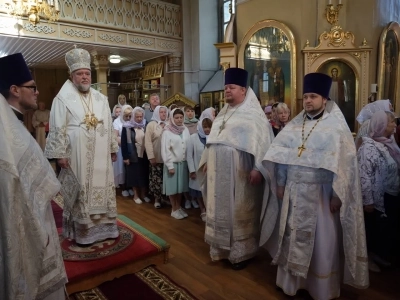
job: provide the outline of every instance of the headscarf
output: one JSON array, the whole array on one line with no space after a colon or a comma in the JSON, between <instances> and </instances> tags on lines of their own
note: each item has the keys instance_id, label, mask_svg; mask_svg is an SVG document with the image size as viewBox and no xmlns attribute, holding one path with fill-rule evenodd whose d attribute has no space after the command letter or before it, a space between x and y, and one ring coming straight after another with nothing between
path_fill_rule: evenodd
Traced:
<instances>
[{"instance_id":1,"label":"headscarf","mask_svg":"<svg viewBox=\"0 0 400 300\"><path fill-rule=\"evenodd\" d=\"M156 121L159 125L163 123L166 124L167 124L168 118L168 113L169 111L167 107L165 106L156 106L156 108L154 110L153 115L151 119L151 121ZM166 109L167 114L166 116L166 120L164 121L163 122L160 118L160 114L159 110L162 108Z\"/></svg>"},{"instance_id":2,"label":"headscarf","mask_svg":"<svg viewBox=\"0 0 400 300\"><path fill-rule=\"evenodd\" d=\"M209 119L213 122L215 118L213 112L215 112L215 109L211 107L206 109L201 113L200 119L197 126L197 130L200 137L207 140L208 136L208 135L205 134L203 129L202 122L205 119Z\"/></svg>"},{"instance_id":3,"label":"headscarf","mask_svg":"<svg viewBox=\"0 0 400 300\"><path fill-rule=\"evenodd\" d=\"M126 104L127 106L126 102L127 104L126 96L122 94L120 94L119 96L118 94L118 105L121 107L125 106ZM125 100L125 104L121 104L120 101L119 97L120 98L122 96L124 96Z\"/></svg>"},{"instance_id":4,"label":"headscarf","mask_svg":"<svg viewBox=\"0 0 400 300\"><path fill-rule=\"evenodd\" d=\"M386 99L387 100L377 100L364 106L361 110L356 119L361 124L372 117L373 114L378 111L390 111L390 100Z\"/></svg>"},{"instance_id":5,"label":"headscarf","mask_svg":"<svg viewBox=\"0 0 400 300\"><path fill-rule=\"evenodd\" d=\"M180 110L183 114L183 112L180 108L176 108L172 110L169 116L169 122L164 128L164 130L166 130L170 131L175 134L179 135L183 132L186 127L186 126L183 125L179 126L175 124L173 117L176 110Z\"/></svg>"},{"instance_id":6,"label":"headscarf","mask_svg":"<svg viewBox=\"0 0 400 300\"><path fill-rule=\"evenodd\" d=\"M400 168L400 150L393 138L388 138L383 135L388 125L388 117L385 111L380 110L374 113L371 118L368 132L368 136L377 142L384 144L387 148L392 158L396 161L398 168Z\"/></svg>"},{"instance_id":7,"label":"headscarf","mask_svg":"<svg viewBox=\"0 0 400 300\"><path fill-rule=\"evenodd\" d=\"M122 111L122 107L118 105L115 105L112 112L112 117L115 118L116 118L115 112L117 108L121 108Z\"/></svg>"},{"instance_id":8,"label":"headscarf","mask_svg":"<svg viewBox=\"0 0 400 300\"><path fill-rule=\"evenodd\" d=\"M146 120L144 116L145 112L143 108L137 106L137 107L134 108L131 114L131 117L130 122L134 128L145 128L146 122ZM139 123L138 124L135 120L135 115L137 112L141 112L143 114L143 118L141 122Z\"/></svg>"},{"instance_id":9,"label":"headscarf","mask_svg":"<svg viewBox=\"0 0 400 300\"><path fill-rule=\"evenodd\" d=\"M125 110L129 108L132 109L134 109L129 105L124 105L121 110L121 113L119 117L121 123L123 127L128 128L132 128L133 126L133 125L130 121L126 121L123 119L124 113Z\"/></svg>"},{"instance_id":10,"label":"headscarf","mask_svg":"<svg viewBox=\"0 0 400 300\"><path fill-rule=\"evenodd\" d=\"M184 111L184 124L197 123L200 121L194 116L193 118L189 119L186 114L186 111Z\"/></svg>"}]
</instances>

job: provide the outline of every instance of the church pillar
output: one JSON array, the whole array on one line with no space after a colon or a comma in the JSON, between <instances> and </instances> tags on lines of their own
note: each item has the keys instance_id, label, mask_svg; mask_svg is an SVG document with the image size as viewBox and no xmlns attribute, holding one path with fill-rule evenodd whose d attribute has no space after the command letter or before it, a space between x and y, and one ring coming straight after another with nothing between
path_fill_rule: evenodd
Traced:
<instances>
[{"instance_id":1,"label":"church pillar","mask_svg":"<svg viewBox=\"0 0 400 300\"><path fill-rule=\"evenodd\" d=\"M169 94L172 95L183 90L182 77L182 53L180 52L176 52L171 54L168 56L168 70L173 73L171 73L170 76L171 82L175 83L171 86Z\"/></svg>"},{"instance_id":2,"label":"church pillar","mask_svg":"<svg viewBox=\"0 0 400 300\"><path fill-rule=\"evenodd\" d=\"M94 63L97 75L97 83L107 83L107 73L109 68L108 55L109 54L100 53L96 51L94 51L91 53L93 57L93 63ZM108 96L107 89L107 84L99 84L100 91L103 95Z\"/></svg>"}]
</instances>

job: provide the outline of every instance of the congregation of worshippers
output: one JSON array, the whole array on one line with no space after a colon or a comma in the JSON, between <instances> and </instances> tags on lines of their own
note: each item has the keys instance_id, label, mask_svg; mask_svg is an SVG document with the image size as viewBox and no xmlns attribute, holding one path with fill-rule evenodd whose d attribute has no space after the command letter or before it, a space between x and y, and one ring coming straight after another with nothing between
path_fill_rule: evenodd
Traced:
<instances>
[{"instance_id":1,"label":"congregation of worshippers","mask_svg":"<svg viewBox=\"0 0 400 300\"><path fill-rule=\"evenodd\" d=\"M399 231L400 152L397 122L390 100L378 100L365 105L358 115L359 129L356 136L352 134L341 110L329 97L332 77L321 73L306 73L303 82L303 111L294 116L284 102L270 103L263 108L249 84L247 71L240 68L227 68L224 77L225 106L217 113L211 106L197 115L191 106L163 107L157 94L150 95L148 107L131 107L124 95L118 95L118 103L111 110L106 96L91 87L91 56L86 50L77 48L66 52L65 59L70 76L55 97L48 111L40 101L39 91L22 55L18 53L0 58L0 194L1 268L0 299L64 299L64 286L67 280L50 204L62 186L48 160L57 162L57 172L73 178L61 183L72 190L76 181L79 187L76 193L64 200L63 225L62 234L83 248L99 241L118 238L116 192L135 205L153 205L155 210L170 209L171 222L184 222L189 209L198 211L192 216L204 221L204 240L209 243L210 261L228 260L234 270L243 270L262 248L267 249L277 267L276 284L286 295L295 295L299 289L305 289L315 299L330 299L339 297L342 282L360 289L369 287L369 272L383 272L392 265L398 245ZM29 110L36 110L32 122L36 135L36 141L23 125L23 115ZM12 234L20 238L6 238Z\"/></svg>"}]
</instances>

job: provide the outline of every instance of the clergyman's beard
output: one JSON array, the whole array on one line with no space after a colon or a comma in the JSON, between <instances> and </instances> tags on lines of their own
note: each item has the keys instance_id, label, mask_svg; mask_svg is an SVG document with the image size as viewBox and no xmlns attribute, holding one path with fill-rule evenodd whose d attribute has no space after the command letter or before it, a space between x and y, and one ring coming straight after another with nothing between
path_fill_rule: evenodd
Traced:
<instances>
[{"instance_id":1,"label":"clergyman's beard","mask_svg":"<svg viewBox=\"0 0 400 300\"><path fill-rule=\"evenodd\" d=\"M90 88L90 84L75 84L75 85L79 91L84 93L88 92Z\"/></svg>"}]
</instances>

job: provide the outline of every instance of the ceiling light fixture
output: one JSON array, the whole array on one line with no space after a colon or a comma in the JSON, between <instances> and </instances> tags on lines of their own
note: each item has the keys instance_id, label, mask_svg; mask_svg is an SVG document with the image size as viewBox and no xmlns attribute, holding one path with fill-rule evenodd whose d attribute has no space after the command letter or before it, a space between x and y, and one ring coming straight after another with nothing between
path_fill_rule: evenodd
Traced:
<instances>
[{"instance_id":1,"label":"ceiling light fixture","mask_svg":"<svg viewBox=\"0 0 400 300\"><path fill-rule=\"evenodd\" d=\"M110 63L116 64L120 63L121 59L122 58L118 55L110 55L109 59Z\"/></svg>"}]
</instances>

